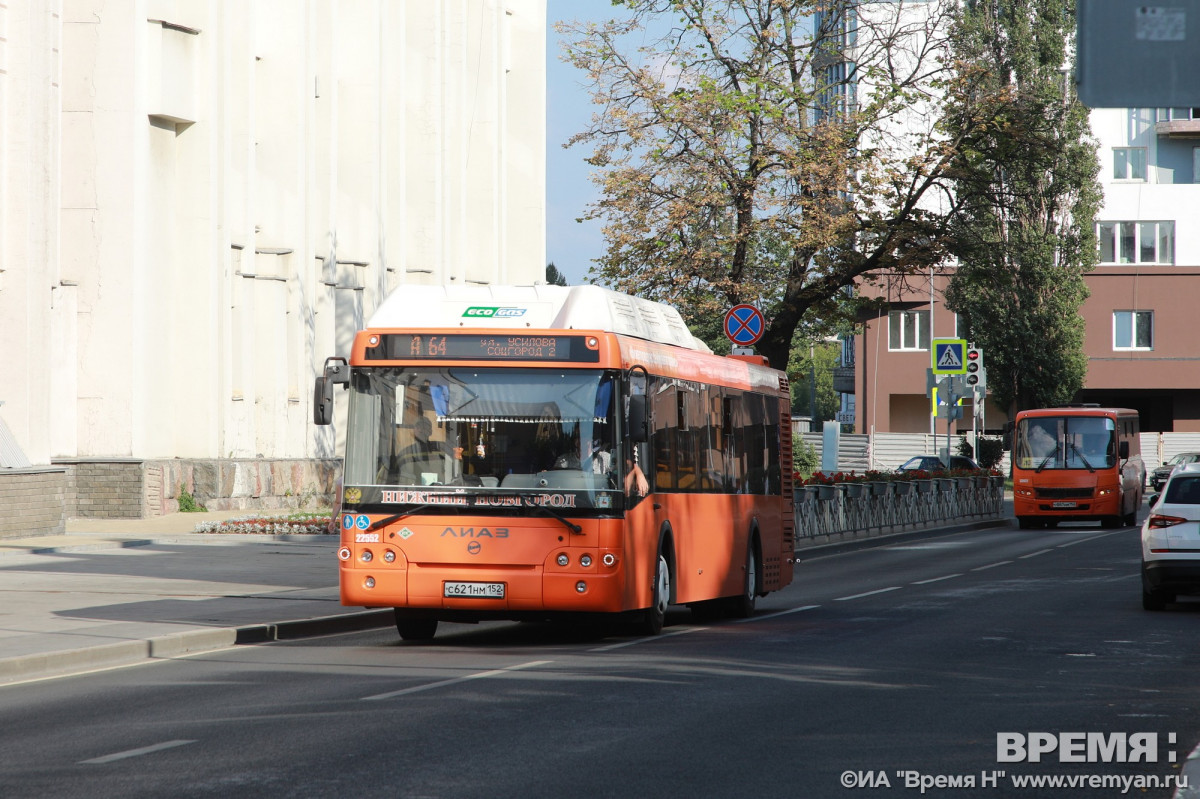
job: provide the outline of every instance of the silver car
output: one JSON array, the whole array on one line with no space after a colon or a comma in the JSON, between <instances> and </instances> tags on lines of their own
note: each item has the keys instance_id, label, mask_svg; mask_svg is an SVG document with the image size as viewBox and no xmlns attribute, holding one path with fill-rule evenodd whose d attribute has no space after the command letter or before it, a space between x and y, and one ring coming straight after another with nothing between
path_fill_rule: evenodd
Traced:
<instances>
[{"instance_id":1,"label":"silver car","mask_svg":"<svg viewBox=\"0 0 1200 799\"><path fill-rule=\"evenodd\" d=\"M1142 527L1142 553L1141 568L1143 607L1147 610L1162 610L1167 603L1174 602L1178 595L1200 594L1200 462L1178 466L1167 480L1162 494L1152 496L1149 513Z\"/></svg>"},{"instance_id":2,"label":"silver car","mask_svg":"<svg viewBox=\"0 0 1200 799\"><path fill-rule=\"evenodd\" d=\"M1158 492L1174 470L1179 466L1192 463L1200 462L1200 452L1182 452L1177 454L1161 466L1154 468L1150 474L1151 487Z\"/></svg>"}]
</instances>

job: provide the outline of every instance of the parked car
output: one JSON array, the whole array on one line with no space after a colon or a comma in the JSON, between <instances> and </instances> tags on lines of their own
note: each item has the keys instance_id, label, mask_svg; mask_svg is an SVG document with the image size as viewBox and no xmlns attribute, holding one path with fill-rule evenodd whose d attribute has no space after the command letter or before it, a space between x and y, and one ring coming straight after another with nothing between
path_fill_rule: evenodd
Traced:
<instances>
[{"instance_id":1,"label":"parked car","mask_svg":"<svg viewBox=\"0 0 1200 799\"><path fill-rule=\"evenodd\" d=\"M1145 610L1160 610L1180 594L1200 594L1200 463L1181 464L1171 473L1161 494L1151 496L1149 514L1143 523L1141 536L1142 544L1141 570L1143 606Z\"/></svg>"},{"instance_id":2,"label":"parked car","mask_svg":"<svg viewBox=\"0 0 1200 799\"><path fill-rule=\"evenodd\" d=\"M939 456L933 455L918 455L907 460L899 467L897 471L920 471L931 472L943 470L947 468ZM958 470L978 470L982 467L970 457L955 455L950 458L949 469Z\"/></svg>"},{"instance_id":3,"label":"parked car","mask_svg":"<svg viewBox=\"0 0 1200 799\"><path fill-rule=\"evenodd\" d=\"M1175 468L1182 465L1200 462L1200 452L1181 452L1152 471L1150 477L1151 486L1154 491L1159 491L1170 476Z\"/></svg>"}]
</instances>

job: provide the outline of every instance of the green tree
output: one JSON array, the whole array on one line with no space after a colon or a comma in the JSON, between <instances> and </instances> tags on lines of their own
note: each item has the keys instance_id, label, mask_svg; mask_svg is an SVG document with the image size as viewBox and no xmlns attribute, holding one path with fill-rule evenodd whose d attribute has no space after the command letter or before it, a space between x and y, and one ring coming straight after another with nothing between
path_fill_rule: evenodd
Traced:
<instances>
[{"instance_id":1,"label":"green tree","mask_svg":"<svg viewBox=\"0 0 1200 799\"><path fill-rule=\"evenodd\" d=\"M947 85L947 118L959 122L948 134L963 140L952 164L953 189L958 206L953 223L953 250L960 262L946 292L947 307L961 314L970 338L984 349L989 392L1012 416L1020 409L1067 403L1085 383L1087 361L1083 351L1084 323L1079 310L1089 294L1083 277L1097 262L1094 221L1101 200L1095 144L1090 135L1087 109L1080 104L1063 72L1075 27L1074 0L994 0L966 3L952 37L956 75Z\"/></svg>"},{"instance_id":2,"label":"green tree","mask_svg":"<svg viewBox=\"0 0 1200 799\"><path fill-rule=\"evenodd\" d=\"M545 272L545 282L550 285L567 286L568 282L565 276L558 270L553 262L547 264Z\"/></svg>"},{"instance_id":3,"label":"green tree","mask_svg":"<svg viewBox=\"0 0 1200 799\"><path fill-rule=\"evenodd\" d=\"M823 341L812 345L801 341L792 348L787 369L792 388L792 411L795 416L811 416L816 421L833 420L840 409L840 395L833 390L833 367L840 363L841 346L838 342Z\"/></svg>"},{"instance_id":4,"label":"green tree","mask_svg":"<svg viewBox=\"0 0 1200 799\"><path fill-rule=\"evenodd\" d=\"M849 0L614 0L626 17L603 25L566 23L558 27L570 39L565 56L588 77L598 109L591 125L570 142L588 144L601 197L587 215L603 220L608 247L592 271L604 284L679 306L689 323L719 315L735 303L752 302L763 310L768 326L756 348L774 364L785 364L797 330L805 340L819 340L854 316L856 302L846 290L876 274L922 271L943 261L944 202L939 181L956 142L934 127L938 110L929 93L930 83L946 68L940 54L954 1L936 0L922 4L853 2Z\"/></svg>"}]
</instances>

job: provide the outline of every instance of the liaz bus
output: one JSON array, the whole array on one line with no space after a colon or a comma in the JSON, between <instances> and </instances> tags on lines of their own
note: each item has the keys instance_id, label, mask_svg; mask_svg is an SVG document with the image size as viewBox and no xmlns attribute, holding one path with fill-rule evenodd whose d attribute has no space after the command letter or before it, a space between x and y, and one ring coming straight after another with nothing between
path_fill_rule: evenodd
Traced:
<instances>
[{"instance_id":1,"label":"liaz bus","mask_svg":"<svg viewBox=\"0 0 1200 799\"><path fill-rule=\"evenodd\" d=\"M1019 411L1015 420L1012 457L1014 511L1020 527L1054 526L1061 521L1099 521L1106 527L1133 524L1144 494L1145 467L1140 454L1138 413L1133 410L1085 405Z\"/></svg>"},{"instance_id":2,"label":"liaz bus","mask_svg":"<svg viewBox=\"0 0 1200 799\"><path fill-rule=\"evenodd\" d=\"M349 359L329 358L315 388L315 422L332 423L336 384L348 389L348 409L339 437L345 444L341 500L340 595L344 606L394 607L397 630L404 640L430 639L441 621L475 622L491 619L545 619L567 614L611 614L651 634L661 631L668 604L750 615L758 597L790 584L794 557L789 389L785 376L756 356L717 356L689 333L676 309L593 286L403 287L388 297L354 340Z\"/></svg>"}]
</instances>

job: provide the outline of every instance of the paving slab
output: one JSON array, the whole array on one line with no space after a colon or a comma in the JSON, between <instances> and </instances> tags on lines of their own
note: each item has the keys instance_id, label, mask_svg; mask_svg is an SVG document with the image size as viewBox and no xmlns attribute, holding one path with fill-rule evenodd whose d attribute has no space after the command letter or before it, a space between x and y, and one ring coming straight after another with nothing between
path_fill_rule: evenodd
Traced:
<instances>
[{"instance_id":1,"label":"paving slab","mask_svg":"<svg viewBox=\"0 0 1200 799\"><path fill-rule=\"evenodd\" d=\"M68 674L249 643L391 624L390 612L342 606L338 600L337 535L236 535L194 532L199 523L247 517L247 511L225 511L132 520L71 520L64 535L0 540L0 685Z\"/></svg>"}]
</instances>

